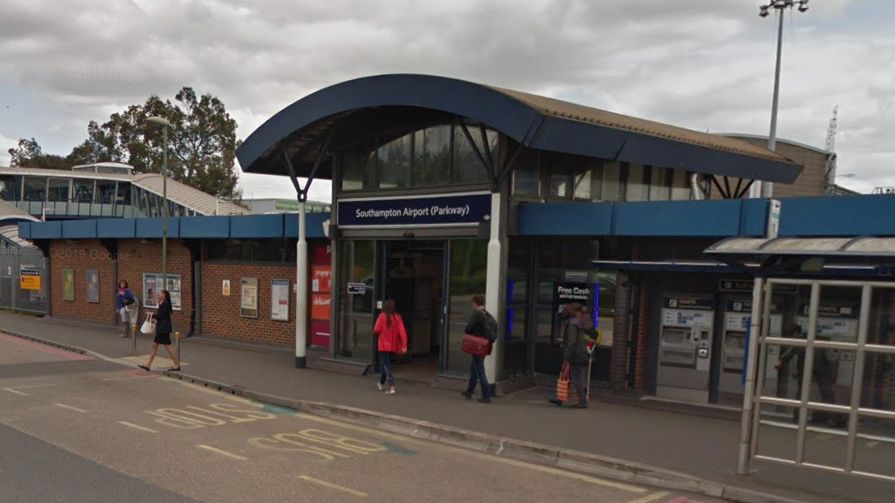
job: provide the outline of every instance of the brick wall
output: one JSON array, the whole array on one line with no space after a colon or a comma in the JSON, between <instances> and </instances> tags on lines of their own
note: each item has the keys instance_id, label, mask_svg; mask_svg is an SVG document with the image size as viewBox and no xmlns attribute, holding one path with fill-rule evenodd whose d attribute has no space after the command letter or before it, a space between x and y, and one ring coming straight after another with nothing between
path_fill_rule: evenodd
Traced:
<instances>
[{"instance_id":1,"label":"brick wall","mask_svg":"<svg viewBox=\"0 0 895 503\"><path fill-rule=\"evenodd\" d=\"M202 334L250 342L284 345L295 345L295 299L294 295L295 267L277 264L225 263L203 262L202 271ZM271 320L271 281L275 279L288 279L290 283L289 321ZM242 278L258 278L258 318L245 318L240 316L240 286ZM230 296L224 296L222 286L223 280L230 280Z\"/></svg>"},{"instance_id":2,"label":"brick wall","mask_svg":"<svg viewBox=\"0 0 895 503\"><path fill-rule=\"evenodd\" d=\"M162 257L161 240L134 240L119 240L118 244L119 262L119 274L120 278L128 281L132 290L140 300L141 304L140 320L142 320L146 312L155 310L143 308L144 297L143 280L143 273L162 273ZM173 328L185 336L189 331L193 305L192 280L192 260L190 250L183 245L181 240L168 240L168 274L181 274L181 291L182 307L180 311L174 311L172 315Z\"/></svg>"},{"instance_id":3,"label":"brick wall","mask_svg":"<svg viewBox=\"0 0 895 503\"><path fill-rule=\"evenodd\" d=\"M115 277L115 264L113 255L96 240L81 240L73 241L53 240L50 245L50 273L51 293L49 311L51 316L106 323L116 322L115 299L117 279ZM86 274L87 270L96 270L99 274L99 303L87 302ZM74 301L63 300L63 270L72 270L74 283Z\"/></svg>"}]
</instances>

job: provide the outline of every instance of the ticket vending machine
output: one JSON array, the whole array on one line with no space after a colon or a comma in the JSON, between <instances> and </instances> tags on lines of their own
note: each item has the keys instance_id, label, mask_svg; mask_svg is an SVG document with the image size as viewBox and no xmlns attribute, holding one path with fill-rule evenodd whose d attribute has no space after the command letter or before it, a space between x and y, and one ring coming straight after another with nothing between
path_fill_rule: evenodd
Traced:
<instances>
[{"instance_id":1,"label":"ticket vending machine","mask_svg":"<svg viewBox=\"0 0 895 503\"><path fill-rule=\"evenodd\" d=\"M857 342L858 322L858 310L857 306L821 304L818 309L816 335L817 339L839 342ZM849 351L840 351L832 349L815 349L820 353L817 357L827 359L833 363L834 393L837 403L845 404L849 396L854 370L854 353ZM808 306L804 306L802 314L795 319L802 329L803 333L807 333L809 323ZM819 399L815 395L817 391L812 386L812 399Z\"/></svg>"},{"instance_id":2,"label":"ticket vending machine","mask_svg":"<svg viewBox=\"0 0 895 503\"><path fill-rule=\"evenodd\" d=\"M745 366L746 350L751 321L752 301L748 298L730 298L725 303L726 308L723 316L719 381L719 391L723 401L730 399L735 400L742 397L744 386L742 378Z\"/></svg>"},{"instance_id":3,"label":"ticket vending machine","mask_svg":"<svg viewBox=\"0 0 895 503\"><path fill-rule=\"evenodd\" d=\"M712 298L693 295L676 295L664 297L661 321L658 355L657 393L660 397L697 403L707 403L709 398L710 368L714 319L714 302Z\"/></svg>"}]
</instances>

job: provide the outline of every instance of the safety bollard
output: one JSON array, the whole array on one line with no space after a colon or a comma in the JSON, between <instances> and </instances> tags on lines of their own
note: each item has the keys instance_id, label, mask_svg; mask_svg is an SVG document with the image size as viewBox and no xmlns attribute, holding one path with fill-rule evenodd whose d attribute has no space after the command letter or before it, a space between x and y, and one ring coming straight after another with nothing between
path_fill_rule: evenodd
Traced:
<instances>
[{"instance_id":1,"label":"safety bollard","mask_svg":"<svg viewBox=\"0 0 895 503\"><path fill-rule=\"evenodd\" d=\"M132 341L132 356L136 357L137 355L136 324L130 324L130 334Z\"/></svg>"},{"instance_id":2,"label":"safety bollard","mask_svg":"<svg viewBox=\"0 0 895 503\"><path fill-rule=\"evenodd\" d=\"M181 358L181 339L180 332L175 330L176 350L178 364L180 364Z\"/></svg>"}]
</instances>

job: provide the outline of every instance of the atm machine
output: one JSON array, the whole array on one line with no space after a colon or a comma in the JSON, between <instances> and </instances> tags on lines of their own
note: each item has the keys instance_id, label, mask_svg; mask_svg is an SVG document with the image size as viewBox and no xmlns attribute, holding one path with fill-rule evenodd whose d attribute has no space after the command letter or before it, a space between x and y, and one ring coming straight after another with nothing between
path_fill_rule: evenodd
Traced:
<instances>
[{"instance_id":1,"label":"atm machine","mask_svg":"<svg viewBox=\"0 0 895 503\"><path fill-rule=\"evenodd\" d=\"M744 386L742 378L745 367L746 348L751 322L752 301L748 298L729 298L725 304L726 308L723 316L719 381L719 395L720 401L742 400Z\"/></svg>"},{"instance_id":2,"label":"atm machine","mask_svg":"<svg viewBox=\"0 0 895 503\"><path fill-rule=\"evenodd\" d=\"M707 403L709 398L710 368L714 319L714 299L710 296L686 295L665 296L661 316L661 325L659 341L657 383L657 393L660 397L697 403Z\"/></svg>"}]
</instances>

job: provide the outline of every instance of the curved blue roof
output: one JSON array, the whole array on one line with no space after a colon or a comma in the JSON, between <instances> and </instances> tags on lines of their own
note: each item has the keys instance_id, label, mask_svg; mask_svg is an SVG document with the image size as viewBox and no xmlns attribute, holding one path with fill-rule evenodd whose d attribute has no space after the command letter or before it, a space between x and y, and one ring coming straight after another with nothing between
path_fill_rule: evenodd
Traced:
<instances>
[{"instance_id":1,"label":"curved blue roof","mask_svg":"<svg viewBox=\"0 0 895 503\"><path fill-rule=\"evenodd\" d=\"M536 95L449 78L425 75L397 74L361 78L333 85L313 93L293 103L276 114L255 130L236 151L244 172L287 175L282 147L288 148L291 156L298 151L305 155L294 160L299 176L307 176L314 158L328 131L342 119L358 111L391 107L421 109L453 115L486 125L530 148L689 170L713 174L788 183L794 181L802 168L782 156L763 148L741 141L618 114Z\"/></svg>"}]
</instances>

